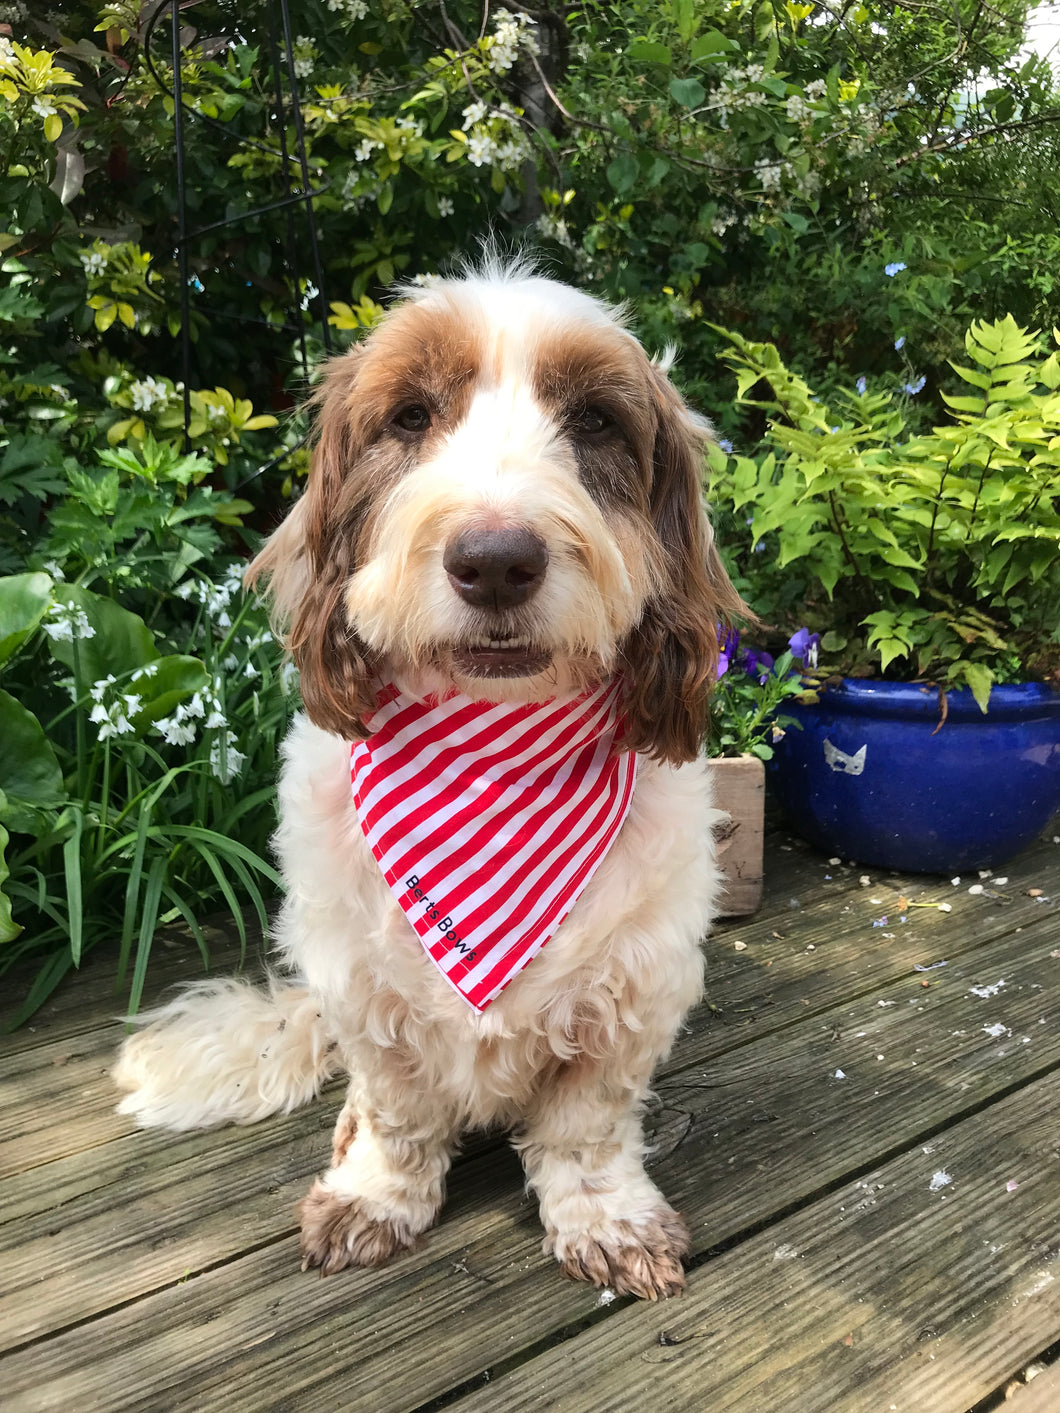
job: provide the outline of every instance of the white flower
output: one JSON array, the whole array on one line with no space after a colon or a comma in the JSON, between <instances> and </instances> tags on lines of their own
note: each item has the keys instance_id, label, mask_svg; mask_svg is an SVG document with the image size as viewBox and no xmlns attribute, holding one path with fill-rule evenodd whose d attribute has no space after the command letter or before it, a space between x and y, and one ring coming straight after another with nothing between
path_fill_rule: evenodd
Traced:
<instances>
[{"instance_id":1,"label":"white flower","mask_svg":"<svg viewBox=\"0 0 1060 1413\"><path fill-rule=\"evenodd\" d=\"M572 248L573 244L566 221L553 213L544 212L537 218L536 227L544 237L554 240L561 245L567 248Z\"/></svg>"},{"instance_id":2,"label":"white flower","mask_svg":"<svg viewBox=\"0 0 1060 1413\"><path fill-rule=\"evenodd\" d=\"M206 714L201 694L196 692L189 701L180 705L177 709L177 714L181 719L194 718L203 718Z\"/></svg>"},{"instance_id":3,"label":"white flower","mask_svg":"<svg viewBox=\"0 0 1060 1413\"><path fill-rule=\"evenodd\" d=\"M368 161L373 151L382 147L382 144L369 138L365 137L360 144L354 151L353 155L355 159L360 162Z\"/></svg>"},{"instance_id":4,"label":"white flower","mask_svg":"<svg viewBox=\"0 0 1060 1413\"><path fill-rule=\"evenodd\" d=\"M311 37L300 34L296 39L293 46L293 69L297 78L307 78L312 74L317 53Z\"/></svg>"},{"instance_id":5,"label":"white flower","mask_svg":"<svg viewBox=\"0 0 1060 1413\"><path fill-rule=\"evenodd\" d=\"M76 639L88 639L95 636L95 629L90 624L84 610L76 605L56 603L49 609L49 617L54 618L54 622L42 624L43 629L54 641L72 641Z\"/></svg>"},{"instance_id":6,"label":"white flower","mask_svg":"<svg viewBox=\"0 0 1060 1413\"><path fill-rule=\"evenodd\" d=\"M440 196L437 200L437 206L439 217L447 217L452 215L454 211L454 203L451 198L444 196Z\"/></svg>"},{"instance_id":7,"label":"white flower","mask_svg":"<svg viewBox=\"0 0 1060 1413\"><path fill-rule=\"evenodd\" d=\"M147 412L153 407L168 400L168 392L163 383L152 377L148 377L132 383L130 390L132 397L132 406L134 411Z\"/></svg>"},{"instance_id":8,"label":"white flower","mask_svg":"<svg viewBox=\"0 0 1060 1413\"><path fill-rule=\"evenodd\" d=\"M796 94L788 97L785 105L787 116L791 122L800 123L813 119L813 111L802 96Z\"/></svg>"},{"instance_id":9,"label":"white flower","mask_svg":"<svg viewBox=\"0 0 1060 1413\"><path fill-rule=\"evenodd\" d=\"M411 277L408 283L424 288L429 288L441 283L441 277L435 273L422 273Z\"/></svg>"},{"instance_id":10,"label":"white flower","mask_svg":"<svg viewBox=\"0 0 1060 1413\"><path fill-rule=\"evenodd\" d=\"M121 700L114 701L109 707L98 701L91 711L89 720L99 726L98 739L103 740L131 733L134 729L128 718L138 710L141 704L139 696L123 699L136 705L124 708Z\"/></svg>"},{"instance_id":11,"label":"white flower","mask_svg":"<svg viewBox=\"0 0 1060 1413\"><path fill-rule=\"evenodd\" d=\"M760 159L754 163L754 170L760 181L764 191L770 191L779 190L783 172L783 164L765 159Z\"/></svg>"},{"instance_id":12,"label":"white flower","mask_svg":"<svg viewBox=\"0 0 1060 1413\"><path fill-rule=\"evenodd\" d=\"M804 91L807 98L813 100L817 100L823 97L827 91L827 84L825 80L821 79L816 79L805 85Z\"/></svg>"},{"instance_id":13,"label":"white flower","mask_svg":"<svg viewBox=\"0 0 1060 1413\"><path fill-rule=\"evenodd\" d=\"M300 676L296 663L292 659L287 659L282 664L279 675L282 690L285 694L289 694L298 688Z\"/></svg>"},{"instance_id":14,"label":"white flower","mask_svg":"<svg viewBox=\"0 0 1060 1413\"><path fill-rule=\"evenodd\" d=\"M86 275L93 276L102 274L107 264L107 258L105 254L99 251L82 252L79 257Z\"/></svg>"},{"instance_id":15,"label":"white flower","mask_svg":"<svg viewBox=\"0 0 1060 1413\"><path fill-rule=\"evenodd\" d=\"M483 121L487 113L487 106L484 102L476 101L463 109L462 114L464 121L462 125L463 130L467 131L477 123Z\"/></svg>"},{"instance_id":16,"label":"white flower","mask_svg":"<svg viewBox=\"0 0 1060 1413\"><path fill-rule=\"evenodd\" d=\"M226 730L223 739L220 735L211 743L210 756L210 764L213 775L225 785L238 776L246 759L246 754L241 752L236 748L237 738L233 732Z\"/></svg>"},{"instance_id":17,"label":"white flower","mask_svg":"<svg viewBox=\"0 0 1060 1413\"><path fill-rule=\"evenodd\" d=\"M136 670L131 675L131 681L136 682L142 679L149 679L157 675L158 667L156 663L150 663Z\"/></svg>"},{"instance_id":18,"label":"white flower","mask_svg":"<svg viewBox=\"0 0 1060 1413\"><path fill-rule=\"evenodd\" d=\"M97 680L89 690L89 695L92 700L96 702L102 702L103 698L107 691L108 686L116 682L116 677L110 673L107 677Z\"/></svg>"},{"instance_id":19,"label":"white flower","mask_svg":"<svg viewBox=\"0 0 1060 1413\"><path fill-rule=\"evenodd\" d=\"M35 98L31 106L31 110L39 117L46 119L57 114L58 111L55 106L45 99Z\"/></svg>"},{"instance_id":20,"label":"white flower","mask_svg":"<svg viewBox=\"0 0 1060 1413\"><path fill-rule=\"evenodd\" d=\"M65 580L65 575L62 567L56 560L49 560L44 562L43 569L52 579L60 582Z\"/></svg>"},{"instance_id":21,"label":"white flower","mask_svg":"<svg viewBox=\"0 0 1060 1413\"><path fill-rule=\"evenodd\" d=\"M467 153L469 162L477 167L485 164L491 160L494 150L493 138L487 133L480 132L472 134L467 143Z\"/></svg>"},{"instance_id":22,"label":"white flower","mask_svg":"<svg viewBox=\"0 0 1060 1413\"><path fill-rule=\"evenodd\" d=\"M195 739L195 726L178 720L176 713L173 717L160 719L154 723L155 729L170 745L182 745L191 744Z\"/></svg>"}]
</instances>

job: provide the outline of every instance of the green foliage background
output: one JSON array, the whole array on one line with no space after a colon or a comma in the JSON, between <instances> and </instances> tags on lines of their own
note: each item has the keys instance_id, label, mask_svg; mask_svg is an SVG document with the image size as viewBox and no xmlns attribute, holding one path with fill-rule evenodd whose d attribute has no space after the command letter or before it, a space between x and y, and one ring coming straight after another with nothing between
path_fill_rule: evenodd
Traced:
<instances>
[{"instance_id":1,"label":"green foliage background","mask_svg":"<svg viewBox=\"0 0 1060 1413\"><path fill-rule=\"evenodd\" d=\"M258 609L237 599L238 566L283 510L308 462L302 401L329 343L339 350L372 326L394 281L427 280L491 236L539 250L551 271L609 300L625 300L648 346L678 345L678 380L737 451L719 466L718 532L745 595L785 636L812 611L819 629L865 630L867 609L893 614L869 626L869 671L904 641L909 660L971 682L952 662L980 660L997 634L989 669L1054 671L1055 655L1038 627L1014 648L998 617L1022 590L994 554L989 606L977 602L983 578L931 583L962 602L934 608L973 633L970 652L930 657L899 602L870 594L849 623L844 605L792 558L767 513L818 454L792 437L925 439L955 409L968 326L1047 330L1060 322L1060 107L1050 66L1023 53L1027 0L835 4L769 0L647 0L503 7L458 0L290 0L288 34L274 0L204 0L179 6L190 284L180 287L170 6L62 0L52 9L11 0L0 8L0 577L0 962L39 965L27 1012L93 947L112 941L133 1007L144 982L156 922L264 900L275 877L266 861L276 747L297 696ZM745 380L739 399L725 348L756 358L770 344L779 368L822 400L815 420ZM1023 477L1040 478L1034 521L1050 535L1058 500L1046 412L1017 455ZM1000 398L1027 432L1029 397L1053 405L1030 385ZM182 386L182 295L190 301L191 380ZM297 195L312 190L320 271ZM747 538L745 490L754 482L761 521ZM290 50L302 105L296 116L284 59Z\"/></svg>"}]
</instances>

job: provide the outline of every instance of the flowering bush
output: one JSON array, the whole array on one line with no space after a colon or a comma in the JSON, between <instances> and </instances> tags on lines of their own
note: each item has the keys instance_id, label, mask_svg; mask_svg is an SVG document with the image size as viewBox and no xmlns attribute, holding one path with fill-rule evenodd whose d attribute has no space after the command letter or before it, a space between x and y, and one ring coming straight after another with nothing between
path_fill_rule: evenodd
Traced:
<instances>
[{"instance_id":1,"label":"flowering bush","mask_svg":"<svg viewBox=\"0 0 1060 1413\"><path fill-rule=\"evenodd\" d=\"M718 679L711 701L707 743L707 755L728 757L751 753L763 760L772 759L772 743L776 731L782 731L794 721L783 715L783 701L806 694L807 686L803 672L812 673L817 667L819 636L803 629L791 636L786 651L776 659L766 651L742 643L740 634L734 629L719 633L721 648L718 667Z\"/></svg>"},{"instance_id":2,"label":"flowering bush","mask_svg":"<svg viewBox=\"0 0 1060 1413\"><path fill-rule=\"evenodd\" d=\"M728 333L728 358L738 371L738 400L770 414L763 451L757 458L716 452L715 494L750 510L751 544L766 552L756 559L757 606L784 593L821 633L820 648L830 668L864 676L879 672L969 689L986 712L992 683L1042 676L1060 682L1060 358L1009 318L973 324L964 338L969 365L952 365L963 388L942 394L953 419L923 435L908 436L903 402L890 393L845 390L827 403L786 367L775 347Z\"/></svg>"}]
</instances>

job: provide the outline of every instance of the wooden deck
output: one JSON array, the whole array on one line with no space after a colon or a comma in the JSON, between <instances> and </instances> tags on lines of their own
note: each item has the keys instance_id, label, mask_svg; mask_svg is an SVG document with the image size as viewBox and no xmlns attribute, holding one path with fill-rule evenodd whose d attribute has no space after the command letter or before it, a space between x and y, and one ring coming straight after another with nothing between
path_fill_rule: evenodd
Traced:
<instances>
[{"instance_id":1,"label":"wooden deck","mask_svg":"<svg viewBox=\"0 0 1060 1413\"><path fill-rule=\"evenodd\" d=\"M707 942L709 995L658 1081L651 1172L692 1228L694 1256L686 1296L654 1306L613 1299L566 1280L540 1250L540 1229L516 1162L498 1137L473 1139L452 1173L444 1219L419 1251L381 1272L345 1273L327 1280L300 1271L292 1206L325 1160L340 1087L312 1108L250 1128L181 1136L138 1132L115 1114L106 1069L120 1034L105 974L90 967L0 1053L0 1400L5 1413L149 1409L495 1413L667 1409L711 1413L986 1413L1010 1394L1015 1413L1060 1411L1060 953L1060 847L1048 838L992 879L922 880L830 863L791 839L770 835L765 903L755 918L725 925ZM167 957L164 980L195 971L195 949Z\"/></svg>"}]
</instances>

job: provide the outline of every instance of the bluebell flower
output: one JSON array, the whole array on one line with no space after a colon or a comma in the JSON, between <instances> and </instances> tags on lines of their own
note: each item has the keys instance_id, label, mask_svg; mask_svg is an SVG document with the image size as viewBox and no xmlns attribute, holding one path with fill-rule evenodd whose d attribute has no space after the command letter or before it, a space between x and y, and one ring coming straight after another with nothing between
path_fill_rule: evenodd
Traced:
<instances>
[{"instance_id":1,"label":"bluebell flower","mask_svg":"<svg viewBox=\"0 0 1060 1413\"><path fill-rule=\"evenodd\" d=\"M926 376L922 375L913 382L908 382L904 384L904 391L910 396L915 396L922 390L926 384Z\"/></svg>"},{"instance_id":2,"label":"bluebell flower","mask_svg":"<svg viewBox=\"0 0 1060 1413\"><path fill-rule=\"evenodd\" d=\"M904 346L906 342L906 338L905 335L900 335L894 342L894 347L895 351L900 351Z\"/></svg>"},{"instance_id":3,"label":"bluebell flower","mask_svg":"<svg viewBox=\"0 0 1060 1413\"><path fill-rule=\"evenodd\" d=\"M867 385L867 378L863 375L856 380L856 389L859 394L863 395L866 391Z\"/></svg>"},{"instance_id":4,"label":"bluebell flower","mask_svg":"<svg viewBox=\"0 0 1060 1413\"><path fill-rule=\"evenodd\" d=\"M816 633L811 633L807 628L803 627L790 637L788 645L794 659L801 661L811 670L817 666L820 635Z\"/></svg>"},{"instance_id":5,"label":"bluebell flower","mask_svg":"<svg viewBox=\"0 0 1060 1413\"><path fill-rule=\"evenodd\" d=\"M884 268L885 275L889 277L893 277L898 273L908 268L905 262L898 261L887 264Z\"/></svg>"},{"instance_id":6,"label":"bluebell flower","mask_svg":"<svg viewBox=\"0 0 1060 1413\"><path fill-rule=\"evenodd\" d=\"M733 443L727 439L723 438L719 438L717 443L720 449L727 454L732 454L733 450Z\"/></svg>"}]
</instances>

